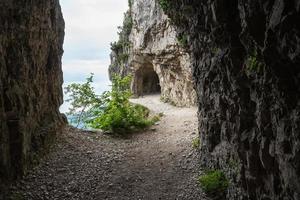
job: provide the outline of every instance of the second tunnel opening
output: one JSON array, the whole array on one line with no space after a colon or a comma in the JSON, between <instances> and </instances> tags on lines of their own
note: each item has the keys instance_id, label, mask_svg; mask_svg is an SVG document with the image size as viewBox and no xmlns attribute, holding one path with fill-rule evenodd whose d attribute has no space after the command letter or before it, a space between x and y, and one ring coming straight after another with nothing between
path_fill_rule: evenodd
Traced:
<instances>
[{"instance_id":1,"label":"second tunnel opening","mask_svg":"<svg viewBox=\"0 0 300 200\"><path fill-rule=\"evenodd\" d=\"M140 69L136 71L135 76L135 91L136 95L140 96L150 94L156 94L161 93L161 88L160 84L159 77L151 64L149 64L145 67L141 67Z\"/></svg>"}]
</instances>

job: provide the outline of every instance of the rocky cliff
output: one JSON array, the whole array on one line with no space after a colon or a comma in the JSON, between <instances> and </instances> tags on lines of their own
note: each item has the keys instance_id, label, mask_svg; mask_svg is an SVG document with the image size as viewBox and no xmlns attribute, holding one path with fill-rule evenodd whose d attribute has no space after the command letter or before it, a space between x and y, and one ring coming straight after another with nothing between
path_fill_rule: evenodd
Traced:
<instances>
[{"instance_id":1,"label":"rocky cliff","mask_svg":"<svg viewBox=\"0 0 300 200\"><path fill-rule=\"evenodd\" d=\"M193 75L195 79L199 110L199 126L201 141L202 165L223 169L231 180L231 185L227 195L228 199L275 200L300 200L300 22L300 2L291 0L235 0L231 1L215 0L183 0L179 1L165 0L157 0L178 29L187 35L191 59L193 66Z\"/></svg>"},{"instance_id":2,"label":"rocky cliff","mask_svg":"<svg viewBox=\"0 0 300 200\"><path fill-rule=\"evenodd\" d=\"M112 63L110 67L110 74L115 73L123 75L129 74L133 75L132 90L138 97L145 94L161 92L162 99L170 102L178 106L186 106L195 105L196 101L196 95L191 71L190 57L186 47L186 40L185 35L180 34L173 25L155 0L130 0L130 10L125 14L124 24L120 32L120 40L116 43L112 44Z\"/></svg>"},{"instance_id":3,"label":"rocky cliff","mask_svg":"<svg viewBox=\"0 0 300 200\"><path fill-rule=\"evenodd\" d=\"M31 162L37 156L40 149L48 142L64 123L63 118L59 112L59 108L62 103L62 84L63 80L61 66L61 57L63 53L62 47L64 35L64 22L58 0L36 1L14 0L0 0L0 126L0 184L4 180L13 179L24 173L27 169Z\"/></svg>"}]
</instances>

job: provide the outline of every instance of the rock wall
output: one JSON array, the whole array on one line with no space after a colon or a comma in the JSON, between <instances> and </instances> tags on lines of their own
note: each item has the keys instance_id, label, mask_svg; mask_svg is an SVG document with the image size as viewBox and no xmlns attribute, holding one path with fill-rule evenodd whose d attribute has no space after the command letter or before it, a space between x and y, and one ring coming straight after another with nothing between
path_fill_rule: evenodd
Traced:
<instances>
[{"instance_id":1,"label":"rock wall","mask_svg":"<svg viewBox=\"0 0 300 200\"><path fill-rule=\"evenodd\" d=\"M127 36L129 44L126 50L127 58L123 64L115 62L115 60L120 60L120 57L124 56L124 52L117 58L116 50L112 52L112 63L111 68L120 69L126 69L127 74L133 74L132 89L133 93L139 96L149 93L161 92L162 98L178 106L188 106L196 104L196 96L191 70L190 58L185 46L185 38L177 31L163 11L155 0L131 0L129 14L131 25L130 33Z\"/></svg>"},{"instance_id":2,"label":"rock wall","mask_svg":"<svg viewBox=\"0 0 300 200\"><path fill-rule=\"evenodd\" d=\"M15 0L0 0L0 126L0 184L5 180L14 179L25 172L30 165L31 161L35 159L40 149L51 139L64 123L64 117L59 113L59 108L63 101L62 86L63 80L61 66L61 59L63 52L62 46L64 35L64 22L58 0L37 1Z\"/></svg>"},{"instance_id":3,"label":"rock wall","mask_svg":"<svg viewBox=\"0 0 300 200\"><path fill-rule=\"evenodd\" d=\"M201 141L202 164L210 167L221 168L232 181L227 195L228 199L273 200L300 200L300 22L300 2L291 0L234 0L230 1L216 0L183 0L179 1L163 0L158 0L179 30L187 34L193 68L193 75L195 79L199 110L199 126Z\"/></svg>"}]
</instances>

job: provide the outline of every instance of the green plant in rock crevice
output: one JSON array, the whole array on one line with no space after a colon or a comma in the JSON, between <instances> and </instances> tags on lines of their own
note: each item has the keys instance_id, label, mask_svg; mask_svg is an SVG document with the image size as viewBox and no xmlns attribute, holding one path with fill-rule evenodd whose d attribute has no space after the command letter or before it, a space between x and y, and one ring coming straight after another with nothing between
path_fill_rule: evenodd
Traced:
<instances>
[{"instance_id":1,"label":"green plant in rock crevice","mask_svg":"<svg viewBox=\"0 0 300 200\"><path fill-rule=\"evenodd\" d=\"M182 46L184 47L188 45L188 39L186 34L182 34L178 36L177 39L178 43Z\"/></svg>"},{"instance_id":2,"label":"green plant in rock crevice","mask_svg":"<svg viewBox=\"0 0 300 200\"><path fill-rule=\"evenodd\" d=\"M196 139L195 137L192 141L192 146L194 149L198 149L200 146L200 139L198 136Z\"/></svg>"},{"instance_id":3,"label":"green plant in rock crevice","mask_svg":"<svg viewBox=\"0 0 300 200\"><path fill-rule=\"evenodd\" d=\"M246 68L247 72L257 72L261 71L264 66L265 66L264 63L263 63L259 61L257 51L253 51L255 52L247 58L246 63Z\"/></svg>"},{"instance_id":4,"label":"green plant in rock crevice","mask_svg":"<svg viewBox=\"0 0 300 200\"><path fill-rule=\"evenodd\" d=\"M205 193L212 196L222 194L226 191L229 185L229 182L224 173L220 170L209 170L211 171L207 171L204 175L200 176L198 180Z\"/></svg>"},{"instance_id":5,"label":"green plant in rock crevice","mask_svg":"<svg viewBox=\"0 0 300 200\"><path fill-rule=\"evenodd\" d=\"M160 6L163 10L165 12L169 10L171 6L169 1L171 0L159 0L159 4Z\"/></svg>"}]
</instances>

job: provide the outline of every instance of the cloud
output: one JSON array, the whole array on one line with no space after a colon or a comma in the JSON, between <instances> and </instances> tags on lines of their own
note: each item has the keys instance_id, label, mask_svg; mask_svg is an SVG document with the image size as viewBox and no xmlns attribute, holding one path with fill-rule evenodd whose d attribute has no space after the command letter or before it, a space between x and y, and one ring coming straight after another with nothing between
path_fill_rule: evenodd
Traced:
<instances>
[{"instance_id":1,"label":"cloud","mask_svg":"<svg viewBox=\"0 0 300 200\"><path fill-rule=\"evenodd\" d=\"M108 75L108 64L106 60L74 60L63 64L64 79L64 83L63 87L64 87L72 83L82 83L86 82L86 78L89 77L92 72L94 76L94 77L92 86L95 88L95 92L99 94L110 89L111 82L110 81Z\"/></svg>"},{"instance_id":2,"label":"cloud","mask_svg":"<svg viewBox=\"0 0 300 200\"><path fill-rule=\"evenodd\" d=\"M88 77L90 73L94 73L95 75L95 80L100 81L106 80L108 83L108 70L109 60L103 59L105 60L75 60L64 62L63 63L63 67L64 77L65 82L79 82L83 81Z\"/></svg>"},{"instance_id":3,"label":"cloud","mask_svg":"<svg viewBox=\"0 0 300 200\"><path fill-rule=\"evenodd\" d=\"M66 59L71 59L73 55L72 53L76 52L74 55L76 55L78 59L81 55L79 50L77 49L81 49L82 55L86 57L87 50L93 50L89 53L95 56L90 56L93 58L97 57L96 51L109 52L110 42L116 41L118 37L117 34L117 27L122 24L123 17L123 13L127 10L128 6L127 7L128 0L62 0L61 2L64 16L66 24L65 50L65 54Z\"/></svg>"}]
</instances>

